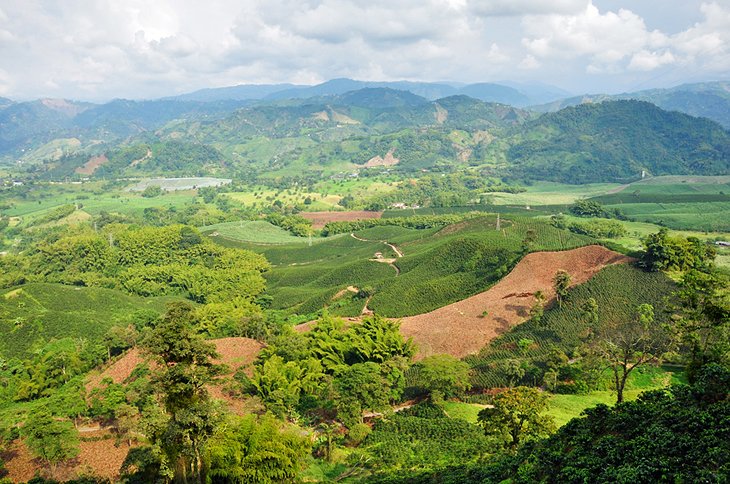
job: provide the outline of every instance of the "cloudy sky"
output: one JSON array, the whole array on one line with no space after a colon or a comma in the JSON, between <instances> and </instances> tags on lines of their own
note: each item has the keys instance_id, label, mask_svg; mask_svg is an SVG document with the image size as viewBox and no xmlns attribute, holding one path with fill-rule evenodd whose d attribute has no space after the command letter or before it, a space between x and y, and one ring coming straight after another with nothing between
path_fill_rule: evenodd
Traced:
<instances>
[{"instance_id":1,"label":"cloudy sky","mask_svg":"<svg viewBox=\"0 0 730 484\"><path fill-rule=\"evenodd\" d=\"M668 86L689 82L730 78L730 0L233 0L0 0L0 96L21 99L59 97L100 101L115 98L153 98L210 87L250 83L291 83L311 84L338 77L372 80L515 81L548 83L575 93L590 92L616 92Z\"/></svg>"}]
</instances>

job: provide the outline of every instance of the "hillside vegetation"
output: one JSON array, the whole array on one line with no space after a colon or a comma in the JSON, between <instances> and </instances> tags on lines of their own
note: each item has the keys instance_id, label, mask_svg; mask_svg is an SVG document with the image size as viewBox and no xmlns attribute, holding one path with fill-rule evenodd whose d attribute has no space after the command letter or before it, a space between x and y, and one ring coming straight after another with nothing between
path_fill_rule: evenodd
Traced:
<instances>
[{"instance_id":1,"label":"hillside vegetation","mask_svg":"<svg viewBox=\"0 0 730 484\"><path fill-rule=\"evenodd\" d=\"M653 175L694 174L727 174L730 155L730 134L717 124L680 113L663 111L650 103L635 101L614 101L595 104L584 104L545 115L525 126L525 134L518 137L507 153L508 159L514 163L517 177L581 183L639 178L643 171Z\"/></svg>"}]
</instances>

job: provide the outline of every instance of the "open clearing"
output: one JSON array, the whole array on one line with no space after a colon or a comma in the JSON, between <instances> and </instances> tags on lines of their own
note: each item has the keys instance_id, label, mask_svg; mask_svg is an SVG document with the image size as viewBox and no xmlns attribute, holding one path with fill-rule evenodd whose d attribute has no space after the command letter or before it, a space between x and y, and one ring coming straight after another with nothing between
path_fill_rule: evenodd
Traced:
<instances>
[{"instance_id":1,"label":"open clearing","mask_svg":"<svg viewBox=\"0 0 730 484\"><path fill-rule=\"evenodd\" d=\"M302 245L320 242L326 239L319 237L308 238L306 237L298 237L285 230L266 221L260 220L256 221L249 221L229 222L206 226L199 229L202 233L214 238L220 237L231 241L265 245L283 245L287 244L296 245Z\"/></svg>"},{"instance_id":2,"label":"open clearing","mask_svg":"<svg viewBox=\"0 0 730 484\"><path fill-rule=\"evenodd\" d=\"M570 272L572 285L583 283L607 265L630 262L630 258L599 246L594 245L561 252L534 252L522 259L508 275L487 291L427 313L402 319L401 332L406 336L411 337L418 346L418 358L440 353L447 353L457 357L461 357L477 352L498 335L529 318L529 311L534 303L534 293L541 290L550 302L555 296L552 280L556 272L562 269Z\"/></svg>"},{"instance_id":3,"label":"open clearing","mask_svg":"<svg viewBox=\"0 0 730 484\"><path fill-rule=\"evenodd\" d=\"M383 212L363 211L326 211L324 212L301 212L300 215L312 221L314 228L323 228L328 222L351 221L365 219L378 219L382 217Z\"/></svg>"}]
</instances>

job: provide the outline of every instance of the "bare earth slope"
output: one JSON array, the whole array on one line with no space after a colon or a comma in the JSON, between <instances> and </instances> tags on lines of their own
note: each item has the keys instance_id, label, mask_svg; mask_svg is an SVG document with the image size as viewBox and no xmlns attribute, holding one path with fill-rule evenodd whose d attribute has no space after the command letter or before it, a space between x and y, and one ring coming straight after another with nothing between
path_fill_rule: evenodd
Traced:
<instances>
[{"instance_id":1,"label":"bare earth slope","mask_svg":"<svg viewBox=\"0 0 730 484\"><path fill-rule=\"evenodd\" d=\"M512 327L527 320L529 311L534 303L534 293L539 290L551 301L555 296L551 281L558 270L565 270L570 273L573 285L585 282L607 265L630 262L630 258L600 246L594 245L561 252L538 252L529 254L503 279L486 291L466 299L427 313L402 319L401 332L406 336L412 337L419 349L417 357L421 358L438 353L445 353L460 357L475 353L497 336ZM484 310L489 314L482 317Z\"/></svg>"},{"instance_id":2,"label":"bare earth slope","mask_svg":"<svg viewBox=\"0 0 730 484\"><path fill-rule=\"evenodd\" d=\"M227 365L233 373L242 366L252 363L258 355L263 346L260 342L252 339L240 337L231 337L209 340L216 345L216 350L222 358L215 362ZM103 379L108 377L112 379L114 383L121 383L131 375L135 367L145 361L137 348L133 348L105 369L99 374L91 376L87 381L87 392L98 386Z\"/></svg>"}]
</instances>

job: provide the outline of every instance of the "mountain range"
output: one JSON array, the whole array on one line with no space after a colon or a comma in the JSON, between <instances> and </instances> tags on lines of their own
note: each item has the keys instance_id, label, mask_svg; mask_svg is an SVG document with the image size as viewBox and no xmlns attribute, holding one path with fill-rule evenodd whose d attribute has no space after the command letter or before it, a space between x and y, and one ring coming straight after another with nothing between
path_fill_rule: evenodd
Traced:
<instances>
[{"instance_id":1,"label":"mountain range","mask_svg":"<svg viewBox=\"0 0 730 484\"><path fill-rule=\"evenodd\" d=\"M414 90L433 96L440 84L400 83L409 90L386 87L361 87L362 82L342 79L315 86L261 86L258 92L249 86L207 91L208 101L172 98L146 101L117 100L103 104L48 99L17 103L0 99L0 162L35 176L50 178L74 176L217 175L244 172L253 177L321 176L379 167L404 173L475 169L487 174L520 179L546 179L574 182L628 180L644 171L654 174L720 174L730 172L730 134L721 124L730 109L719 102L726 99L727 83L710 83L635 93L635 97L654 100L656 104L615 96L571 98L534 109L524 109L505 103L486 102L464 93L497 92L494 84L476 84L458 87L460 93L434 99L416 94ZM266 99L214 99L246 91ZM95 170L79 168L103 155L104 162L94 163ZM707 114L706 119L675 111ZM498 86L504 96L512 92Z\"/></svg>"}]
</instances>

